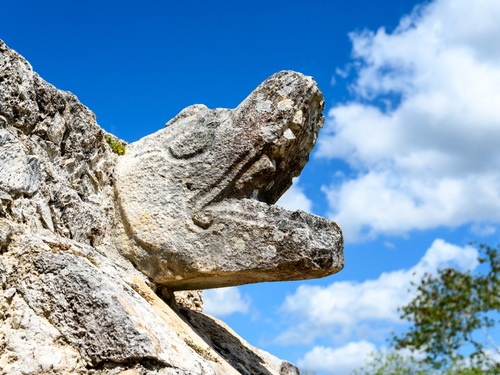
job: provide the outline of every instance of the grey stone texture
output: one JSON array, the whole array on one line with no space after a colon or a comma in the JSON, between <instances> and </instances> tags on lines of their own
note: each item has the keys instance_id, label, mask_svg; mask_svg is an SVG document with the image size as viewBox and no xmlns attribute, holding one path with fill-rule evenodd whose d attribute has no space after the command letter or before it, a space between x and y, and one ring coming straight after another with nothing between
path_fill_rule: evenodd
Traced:
<instances>
[{"instance_id":1,"label":"grey stone texture","mask_svg":"<svg viewBox=\"0 0 500 375\"><path fill-rule=\"evenodd\" d=\"M39 160L33 156L27 156L21 143L17 138L4 129L0 129L0 187L3 191L20 194L24 193L30 195L39 189L41 182L41 172Z\"/></svg>"},{"instance_id":2,"label":"grey stone texture","mask_svg":"<svg viewBox=\"0 0 500 375\"><path fill-rule=\"evenodd\" d=\"M228 326L223 322L211 316L185 308L181 308L181 313L199 336L211 347L225 358L234 369L245 375L259 374L300 375L299 369L294 365L286 361L281 360L269 353L253 347L243 340Z\"/></svg>"},{"instance_id":3,"label":"grey stone texture","mask_svg":"<svg viewBox=\"0 0 500 375\"><path fill-rule=\"evenodd\" d=\"M62 340L60 332L44 319L36 314L22 298L18 293L9 299L6 292L0 299L0 346L3 350L0 351L0 373L12 375L65 372L70 373L78 367L82 366L81 356L78 351L69 345L58 345L58 340Z\"/></svg>"},{"instance_id":4,"label":"grey stone texture","mask_svg":"<svg viewBox=\"0 0 500 375\"><path fill-rule=\"evenodd\" d=\"M273 205L304 167L323 121L323 98L313 79L294 72L279 72L264 82L237 109L209 109L202 105L189 106L167 124L167 128L129 145L110 135L113 140L126 144L126 155L115 154L106 141L106 133L96 122L95 115L72 94L57 89L39 77L24 58L0 41L0 374L160 375L231 374L295 374L295 367L249 345L222 322L202 313L203 299L200 289L265 281L303 279L327 276L343 267L342 235L337 223L299 211L290 212Z\"/></svg>"},{"instance_id":5,"label":"grey stone texture","mask_svg":"<svg viewBox=\"0 0 500 375\"><path fill-rule=\"evenodd\" d=\"M203 297L202 290L187 290L181 291L174 292L174 298L177 304L195 311L202 312L203 310Z\"/></svg>"},{"instance_id":6,"label":"grey stone texture","mask_svg":"<svg viewBox=\"0 0 500 375\"><path fill-rule=\"evenodd\" d=\"M123 362L135 358L148 358L170 367L182 368L194 373L207 374L215 373L199 356L191 356L191 349L163 321L156 319L153 307L130 286L118 279L111 279L90 262L86 257L62 253L45 253L38 255L33 261L35 272L22 284L23 296L36 313L47 318L54 326L59 327L60 331L70 343L80 348L82 352L94 366L106 361Z\"/></svg>"}]
</instances>

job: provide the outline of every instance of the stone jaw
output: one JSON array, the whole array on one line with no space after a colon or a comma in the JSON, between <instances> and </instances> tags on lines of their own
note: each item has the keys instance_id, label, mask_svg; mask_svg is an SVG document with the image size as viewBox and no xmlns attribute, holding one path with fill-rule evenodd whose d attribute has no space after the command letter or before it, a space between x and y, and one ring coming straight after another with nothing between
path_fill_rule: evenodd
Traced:
<instances>
[{"instance_id":1,"label":"stone jaw","mask_svg":"<svg viewBox=\"0 0 500 375\"><path fill-rule=\"evenodd\" d=\"M126 155L119 158L115 173L117 195L128 236L138 245L123 250L126 256L157 283L163 284L174 290L202 289L268 281L296 280L323 277L340 271L343 266L343 241L340 227L331 221L299 211L289 212L272 204L291 186L293 177L298 176L306 163L325 119L321 113L324 108L322 95L313 79L296 72L285 71L276 74L265 81L235 109L210 109L201 105L189 106L168 123L166 128L129 145Z\"/></svg>"},{"instance_id":2,"label":"stone jaw","mask_svg":"<svg viewBox=\"0 0 500 375\"><path fill-rule=\"evenodd\" d=\"M343 251L332 251L332 248L341 249L343 245L340 228L333 222L317 216L308 214L302 211L288 211L280 207L249 199L228 199L208 206L203 213L213 222L206 230L198 231L197 238L192 242L202 244L192 261L198 267L176 273L183 278L171 280L167 278L165 284L175 290L212 288L271 281L283 281L309 279L322 277L341 271L343 264ZM151 267L147 262L143 267Z\"/></svg>"}]
</instances>

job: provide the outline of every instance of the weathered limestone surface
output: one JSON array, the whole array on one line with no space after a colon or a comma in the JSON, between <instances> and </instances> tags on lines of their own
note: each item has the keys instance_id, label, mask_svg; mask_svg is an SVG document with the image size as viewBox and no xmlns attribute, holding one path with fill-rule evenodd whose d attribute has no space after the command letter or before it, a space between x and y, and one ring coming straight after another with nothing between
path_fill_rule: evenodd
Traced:
<instances>
[{"instance_id":1,"label":"weathered limestone surface","mask_svg":"<svg viewBox=\"0 0 500 375\"><path fill-rule=\"evenodd\" d=\"M174 292L174 298L177 304L188 308L195 311L202 312L203 310L203 295L201 290L189 290L187 291L178 291Z\"/></svg>"},{"instance_id":2,"label":"weathered limestone surface","mask_svg":"<svg viewBox=\"0 0 500 375\"><path fill-rule=\"evenodd\" d=\"M300 174L322 123L323 98L312 79L293 72L281 72L269 78L235 110L215 109L197 105L185 109L162 130L129 146L124 157L113 152L105 139L106 134L96 123L94 114L71 93L58 90L40 78L25 59L0 41L0 374L78 374L149 375L254 374L275 375L298 374L297 368L249 345L223 323L201 312L203 305L202 291L192 289L265 281L320 277L339 271L343 265L341 229L333 222L300 211L290 212L272 205L290 185L292 177Z\"/></svg>"},{"instance_id":3,"label":"weathered limestone surface","mask_svg":"<svg viewBox=\"0 0 500 375\"><path fill-rule=\"evenodd\" d=\"M102 252L98 249L66 239L56 243L52 237L29 233L16 233L9 245L7 251L0 255L0 271L3 277L0 306L0 374L35 374L50 373L73 374L118 374L127 370L133 370L140 374L216 374L233 375L245 373L239 364L236 370L229 362L226 353L216 351L202 338L201 334L215 327L195 329L178 315L179 306L172 310L148 285L149 281L128 262L118 263L112 251ZM239 340L254 352L250 362L245 360L243 368L260 368L256 374L278 374L258 352L235 334L220 331L210 333L228 341ZM195 346L209 355L195 351ZM68 250L62 246L73 245Z\"/></svg>"},{"instance_id":4,"label":"weathered limestone surface","mask_svg":"<svg viewBox=\"0 0 500 375\"><path fill-rule=\"evenodd\" d=\"M281 375L299 375L300 373L297 367L290 363L279 359L271 354L253 347L243 340L228 326L223 322L208 315L185 308L181 308L181 312L193 328L207 344L223 355L234 368L243 374L269 374L273 371Z\"/></svg>"},{"instance_id":5,"label":"weathered limestone surface","mask_svg":"<svg viewBox=\"0 0 500 375\"><path fill-rule=\"evenodd\" d=\"M94 365L107 361L122 362L132 358L150 358L168 366L182 368L201 373L215 373L202 361L192 361L190 350L164 322L156 319L152 307L128 285L123 281L111 279L96 267L89 267L90 263L87 259L69 254L43 253L34 258L34 267L38 275L33 275L21 285L22 293L29 304L39 315L47 317L71 343L79 347Z\"/></svg>"},{"instance_id":6,"label":"weathered limestone surface","mask_svg":"<svg viewBox=\"0 0 500 375\"><path fill-rule=\"evenodd\" d=\"M27 156L20 141L6 130L0 128L0 173L2 177L0 181L0 189L7 192L32 194L40 188L41 180L41 173L39 160L33 156Z\"/></svg>"},{"instance_id":7,"label":"weathered limestone surface","mask_svg":"<svg viewBox=\"0 0 500 375\"><path fill-rule=\"evenodd\" d=\"M282 360L267 352L261 349L257 349L258 353L265 359L267 363L281 375L300 375L300 370L293 364L287 361Z\"/></svg>"},{"instance_id":8,"label":"weathered limestone surface","mask_svg":"<svg viewBox=\"0 0 500 375\"><path fill-rule=\"evenodd\" d=\"M322 95L313 79L296 72L284 71L271 76L235 109L209 109L199 104L186 108L163 129L130 145L126 154L118 160L116 171L116 189L128 236L133 238L138 246L122 247L125 255L153 280L176 290L230 286L257 282L305 279L323 277L339 271L343 266L343 242L340 228L334 222L302 212L291 213L271 205L292 185L292 178L298 176L306 163L324 119L321 113L324 107Z\"/></svg>"},{"instance_id":9,"label":"weathered limestone surface","mask_svg":"<svg viewBox=\"0 0 500 375\"><path fill-rule=\"evenodd\" d=\"M61 336L60 332L44 319L36 314L19 295L13 288L6 291L1 300L0 315L4 315L0 321L0 347L4 350L0 351L0 368L2 373L15 375L19 374L61 372L66 372L70 373L77 368L82 366L82 360L79 352L69 345L60 345Z\"/></svg>"}]
</instances>

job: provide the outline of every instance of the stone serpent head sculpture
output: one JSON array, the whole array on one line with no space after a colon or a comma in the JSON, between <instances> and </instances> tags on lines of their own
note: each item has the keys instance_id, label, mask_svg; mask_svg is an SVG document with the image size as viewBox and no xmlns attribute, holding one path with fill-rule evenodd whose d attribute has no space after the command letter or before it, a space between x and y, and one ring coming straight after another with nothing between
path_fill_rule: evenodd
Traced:
<instances>
[{"instance_id":1,"label":"stone serpent head sculpture","mask_svg":"<svg viewBox=\"0 0 500 375\"><path fill-rule=\"evenodd\" d=\"M268 78L235 109L209 109L202 105L193 105L183 110L161 130L128 146L126 155L120 157L116 169L116 190L122 217L128 234L137 245L127 251L127 257L156 282L175 290L212 288L268 281L296 280L323 277L340 271L343 266L343 240L340 228L336 223L301 211L291 212L273 204L292 185L292 178L298 176L307 162L323 122L324 99L313 78L291 71L282 71Z\"/></svg>"}]
</instances>

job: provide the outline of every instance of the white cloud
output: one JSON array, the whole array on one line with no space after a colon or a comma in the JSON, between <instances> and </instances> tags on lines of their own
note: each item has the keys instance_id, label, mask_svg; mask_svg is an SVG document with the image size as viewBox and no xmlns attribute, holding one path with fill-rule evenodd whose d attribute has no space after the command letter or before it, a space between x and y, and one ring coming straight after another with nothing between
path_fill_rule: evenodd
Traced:
<instances>
[{"instance_id":1,"label":"white cloud","mask_svg":"<svg viewBox=\"0 0 500 375\"><path fill-rule=\"evenodd\" d=\"M249 296L245 295L243 297L237 287L226 288L211 289L203 292L204 300L204 312L217 317L227 316L237 312L244 313L244 314L248 312L251 302Z\"/></svg>"},{"instance_id":2,"label":"white cloud","mask_svg":"<svg viewBox=\"0 0 500 375\"><path fill-rule=\"evenodd\" d=\"M355 176L323 188L330 202L329 218L341 223L347 241L372 238L381 233L401 234L410 230L460 225L470 222L500 222L500 112L500 45L497 41L500 34L500 1L438 0L419 7L410 15L402 18L396 30L389 35L383 27L376 32L351 33L355 63L348 66L356 68L357 76L351 87L355 100L330 109L323 133L319 139L316 157L344 159L353 170ZM344 72L337 68L337 75Z\"/></svg>"},{"instance_id":3,"label":"white cloud","mask_svg":"<svg viewBox=\"0 0 500 375\"><path fill-rule=\"evenodd\" d=\"M349 76L350 70L352 66L351 65L347 65L345 69L340 69L338 66L335 71L336 73L336 74L345 79L346 78Z\"/></svg>"},{"instance_id":4,"label":"white cloud","mask_svg":"<svg viewBox=\"0 0 500 375\"><path fill-rule=\"evenodd\" d=\"M325 287L321 286L303 285L299 286L294 294L287 296L281 308L283 312L290 315L290 327L278 336L276 341L284 345L296 343L312 343L316 338L327 336L332 338L336 342L344 342L350 340L380 339L387 333L391 331L396 324L405 324L400 320L397 307L407 304L412 299L412 293L408 293L411 280L417 280L421 278L424 272L435 273L437 269L453 264L460 269L474 269L477 265L477 250L472 247L460 247L447 243L440 239L436 239L417 265L407 270L399 270L383 273L378 279L365 281L361 283L350 281L335 282Z\"/></svg>"},{"instance_id":5,"label":"white cloud","mask_svg":"<svg viewBox=\"0 0 500 375\"><path fill-rule=\"evenodd\" d=\"M348 375L355 369L366 366L374 360L373 354L379 351L383 353L388 353L388 348L384 346L377 348L373 343L363 340L364 341L351 342L341 347L336 348L321 346L316 346L297 361L300 368L309 371L339 375ZM408 359L412 357L422 359L426 356L422 352L413 352L408 349L398 350L398 354Z\"/></svg>"},{"instance_id":6,"label":"white cloud","mask_svg":"<svg viewBox=\"0 0 500 375\"><path fill-rule=\"evenodd\" d=\"M337 375L348 375L353 369L358 368L363 364L363 360L371 353L376 351L375 345L366 341L352 342L340 348L335 348L320 346L316 346L297 362L299 368L314 371L330 373Z\"/></svg>"},{"instance_id":7,"label":"white cloud","mask_svg":"<svg viewBox=\"0 0 500 375\"><path fill-rule=\"evenodd\" d=\"M299 178L293 178L293 184L278 201L276 204L281 206L286 209L291 210L302 210L311 214L312 204L311 200L307 197L303 191L303 188L298 185Z\"/></svg>"},{"instance_id":8,"label":"white cloud","mask_svg":"<svg viewBox=\"0 0 500 375\"><path fill-rule=\"evenodd\" d=\"M493 235L496 231L497 228L495 226L484 223L482 224L476 223L471 226L470 231L474 234L480 237Z\"/></svg>"}]
</instances>

